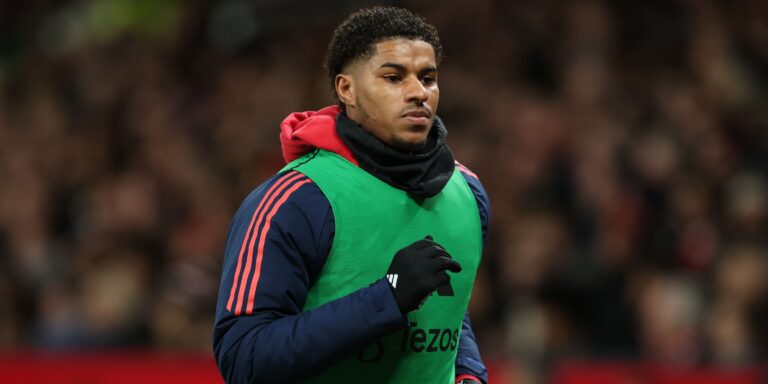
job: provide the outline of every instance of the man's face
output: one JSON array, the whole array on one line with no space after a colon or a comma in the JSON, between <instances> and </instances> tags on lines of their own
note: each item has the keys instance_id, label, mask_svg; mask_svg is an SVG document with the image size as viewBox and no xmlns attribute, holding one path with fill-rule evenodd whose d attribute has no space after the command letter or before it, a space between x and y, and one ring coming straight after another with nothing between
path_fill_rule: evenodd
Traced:
<instances>
[{"instance_id":1,"label":"man's face","mask_svg":"<svg viewBox=\"0 0 768 384\"><path fill-rule=\"evenodd\" d=\"M375 45L376 50L373 56L350 64L343 74L338 75L336 81L337 93L346 106L348 116L382 141L398 149L409 151L423 148L434 120L439 100L439 91L437 83L437 67L434 50L430 44L423 41L398 38L380 42Z\"/></svg>"}]
</instances>

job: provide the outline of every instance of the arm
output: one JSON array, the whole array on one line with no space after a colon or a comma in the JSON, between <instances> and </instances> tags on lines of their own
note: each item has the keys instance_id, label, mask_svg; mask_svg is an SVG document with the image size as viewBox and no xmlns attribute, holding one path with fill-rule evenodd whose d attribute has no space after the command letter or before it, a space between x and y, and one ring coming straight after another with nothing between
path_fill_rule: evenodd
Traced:
<instances>
[{"instance_id":1,"label":"arm","mask_svg":"<svg viewBox=\"0 0 768 384\"><path fill-rule=\"evenodd\" d=\"M320 372L371 342L407 325L396 303L387 281L382 279L349 295L306 312L302 312L307 292L323 265L330 249L335 228L329 203L316 186L304 176L293 171L272 178L249 196L235 215L228 237L214 330L214 351L220 371L227 383L249 383L298 382Z\"/></svg>"},{"instance_id":2,"label":"arm","mask_svg":"<svg viewBox=\"0 0 768 384\"><path fill-rule=\"evenodd\" d=\"M488 382L488 374L479 352L475 336L472 330L468 311L464 317L457 355L456 364L456 375L457 381L461 379L472 379L486 383Z\"/></svg>"},{"instance_id":3,"label":"arm","mask_svg":"<svg viewBox=\"0 0 768 384\"><path fill-rule=\"evenodd\" d=\"M456 373L457 381L464 379L473 379L487 384L488 378L487 371L480 355L476 339L471 327L469 312L467 312L464 317L456 362ZM484 247L487 243L489 225L490 221L490 202L487 194L477 176L465 167L457 162L456 165L462 173L474 195L476 200L480 217L483 241Z\"/></svg>"}]
</instances>

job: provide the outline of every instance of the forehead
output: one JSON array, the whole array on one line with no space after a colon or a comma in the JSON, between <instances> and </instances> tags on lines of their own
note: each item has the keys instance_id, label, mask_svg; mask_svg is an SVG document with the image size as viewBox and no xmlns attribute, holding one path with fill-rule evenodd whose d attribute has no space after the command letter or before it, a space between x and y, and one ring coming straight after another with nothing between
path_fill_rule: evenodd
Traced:
<instances>
[{"instance_id":1,"label":"forehead","mask_svg":"<svg viewBox=\"0 0 768 384\"><path fill-rule=\"evenodd\" d=\"M422 40L415 40L399 38L382 41L375 45L375 53L366 61L371 65L378 66L384 63L396 63L406 65L413 65L418 67L425 66L436 66L436 61L433 47L428 43Z\"/></svg>"}]
</instances>

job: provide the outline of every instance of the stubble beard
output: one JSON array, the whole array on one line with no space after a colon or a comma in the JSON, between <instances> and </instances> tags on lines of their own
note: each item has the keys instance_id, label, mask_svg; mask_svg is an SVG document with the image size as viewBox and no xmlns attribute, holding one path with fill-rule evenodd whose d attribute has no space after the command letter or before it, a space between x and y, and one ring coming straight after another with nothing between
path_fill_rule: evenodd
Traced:
<instances>
[{"instance_id":1,"label":"stubble beard","mask_svg":"<svg viewBox=\"0 0 768 384\"><path fill-rule=\"evenodd\" d=\"M410 142L402 139L396 135L392 135L387 141L381 140L387 145L399 152L406 154L412 154L422 152L428 143L428 135L422 142ZM364 116L367 121L371 118L367 111L362 102L358 98L357 103L357 107L361 116ZM364 126L363 128L367 130Z\"/></svg>"}]
</instances>

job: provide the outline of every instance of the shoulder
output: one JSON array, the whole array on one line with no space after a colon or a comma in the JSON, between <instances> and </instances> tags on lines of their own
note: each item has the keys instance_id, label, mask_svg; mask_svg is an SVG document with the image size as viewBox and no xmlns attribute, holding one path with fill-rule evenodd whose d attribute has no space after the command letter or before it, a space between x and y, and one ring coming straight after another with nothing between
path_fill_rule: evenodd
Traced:
<instances>
[{"instance_id":1,"label":"shoulder","mask_svg":"<svg viewBox=\"0 0 768 384\"><path fill-rule=\"evenodd\" d=\"M278 254L287 255L295 250L296 255L302 259L311 279L322 268L333 240L335 229L334 219L330 204L326 197L312 180L300 172L290 170L273 176L257 187L246 197L234 216L229 234L227 252L234 259L241 258L240 254L256 253L270 255L269 259L274 260L274 256Z\"/></svg>"},{"instance_id":2,"label":"shoulder","mask_svg":"<svg viewBox=\"0 0 768 384\"><path fill-rule=\"evenodd\" d=\"M479 208L488 211L490 210L490 202L486 191L477 174L456 160L455 165L456 167L464 177L478 202Z\"/></svg>"},{"instance_id":3,"label":"shoulder","mask_svg":"<svg viewBox=\"0 0 768 384\"><path fill-rule=\"evenodd\" d=\"M282 207L291 207L288 209L311 210L315 207L317 203L327 202L321 191L311 179L299 172L291 170L273 176L251 191L249 195L245 198L237 212L238 216L242 214L247 215L262 212L267 213L280 211Z\"/></svg>"},{"instance_id":4,"label":"shoulder","mask_svg":"<svg viewBox=\"0 0 768 384\"><path fill-rule=\"evenodd\" d=\"M252 191L243 201L233 219L233 228L247 228L249 233L255 230L266 232L276 227L283 232L298 232L315 237L323 234L333 227L333 217L329 201L314 182L307 176L294 170L290 170L273 176ZM325 243L324 239L316 238L317 242Z\"/></svg>"},{"instance_id":5,"label":"shoulder","mask_svg":"<svg viewBox=\"0 0 768 384\"><path fill-rule=\"evenodd\" d=\"M491 218L491 209L490 200L487 193L478 176L468 168L457 161L454 162L456 167L464 177L475 198L481 221L482 233L484 243L487 243Z\"/></svg>"}]
</instances>

